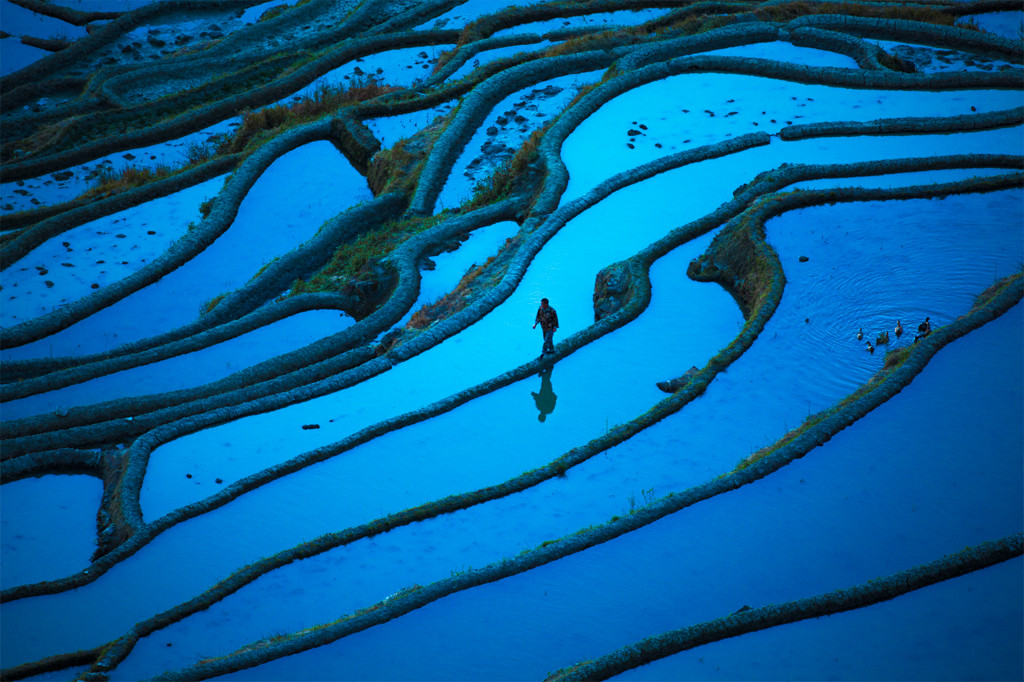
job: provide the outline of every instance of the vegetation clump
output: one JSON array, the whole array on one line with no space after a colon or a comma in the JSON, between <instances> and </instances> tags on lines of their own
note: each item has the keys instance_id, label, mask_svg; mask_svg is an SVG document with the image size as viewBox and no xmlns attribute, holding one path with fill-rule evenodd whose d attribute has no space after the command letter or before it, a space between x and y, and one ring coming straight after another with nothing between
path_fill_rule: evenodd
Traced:
<instances>
[{"instance_id":1,"label":"vegetation clump","mask_svg":"<svg viewBox=\"0 0 1024 682\"><path fill-rule=\"evenodd\" d=\"M846 2L827 2L815 3L798 0L792 2L763 5L752 11L760 20L784 23L803 16L822 15L843 15L856 17L906 20L960 28L968 30L981 31L980 27L972 21L965 21L958 23L956 15L950 11L932 6L865 4Z\"/></svg>"},{"instance_id":2,"label":"vegetation clump","mask_svg":"<svg viewBox=\"0 0 1024 682\"><path fill-rule=\"evenodd\" d=\"M704 282L715 282L722 286L735 298L745 318L749 321L753 311L758 310L771 290L775 275L771 265L757 247L759 241L763 243L764 238L763 227L758 216L762 212L755 209L767 209L772 201L776 201L779 195L771 195L758 201L752 208L726 226L713 240L707 251L688 265L687 274L691 279Z\"/></svg>"},{"instance_id":3,"label":"vegetation clump","mask_svg":"<svg viewBox=\"0 0 1024 682\"><path fill-rule=\"evenodd\" d=\"M505 199L520 191L539 187L539 178L540 174L538 149L544 135L551 126L553 122L535 130L517 151L515 155L498 166L492 174L475 186L472 197L460 208L464 211L471 211Z\"/></svg>"},{"instance_id":4,"label":"vegetation clump","mask_svg":"<svg viewBox=\"0 0 1024 682\"><path fill-rule=\"evenodd\" d=\"M429 217L415 217L386 223L378 229L365 234L352 243L342 245L334 253L329 263L322 268L307 281L298 280L293 287L292 294L328 291L340 291L344 289L347 282L358 280L409 238L428 229L448 216L444 214Z\"/></svg>"},{"instance_id":5,"label":"vegetation clump","mask_svg":"<svg viewBox=\"0 0 1024 682\"><path fill-rule=\"evenodd\" d=\"M98 169L94 186L83 192L79 199L90 201L109 197L169 176L182 172L188 166L176 167L164 164L159 164L153 168L127 165L118 170L112 170L103 165Z\"/></svg>"},{"instance_id":6,"label":"vegetation clump","mask_svg":"<svg viewBox=\"0 0 1024 682\"><path fill-rule=\"evenodd\" d=\"M367 175L368 185L376 197L393 191L410 196L415 190L416 182L435 143L454 116L454 110L445 117L439 116L429 125L410 137L398 141L390 148L379 152L373 156L369 164Z\"/></svg>"},{"instance_id":7,"label":"vegetation clump","mask_svg":"<svg viewBox=\"0 0 1024 682\"><path fill-rule=\"evenodd\" d=\"M287 10L290 9L289 5L283 4L269 8L261 14L257 21L259 23L272 19L282 14Z\"/></svg>"},{"instance_id":8,"label":"vegetation clump","mask_svg":"<svg viewBox=\"0 0 1024 682\"><path fill-rule=\"evenodd\" d=\"M289 104L274 105L257 110L243 112L241 125L237 128L234 135L223 142L217 151L218 155L252 150L287 129L336 113L339 108L372 99L391 92L398 92L400 88L384 84L372 78L354 80L348 85L335 85L327 83L318 83L311 96L302 98Z\"/></svg>"},{"instance_id":9,"label":"vegetation clump","mask_svg":"<svg viewBox=\"0 0 1024 682\"><path fill-rule=\"evenodd\" d=\"M501 279L522 242L521 234L507 240L496 255L488 258L483 264L471 268L462 278L454 290L430 304L426 304L414 313L405 326L410 329L422 330L463 310L473 301L481 295L491 290Z\"/></svg>"},{"instance_id":10,"label":"vegetation clump","mask_svg":"<svg viewBox=\"0 0 1024 682\"><path fill-rule=\"evenodd\" d=\"M1022 272L1018 272L1012 275L997 280L976 297L968 314L970 314L985 306L1009 286L1024 276L1024 265L1021 265Z\"/></svg>"}]
</instances>

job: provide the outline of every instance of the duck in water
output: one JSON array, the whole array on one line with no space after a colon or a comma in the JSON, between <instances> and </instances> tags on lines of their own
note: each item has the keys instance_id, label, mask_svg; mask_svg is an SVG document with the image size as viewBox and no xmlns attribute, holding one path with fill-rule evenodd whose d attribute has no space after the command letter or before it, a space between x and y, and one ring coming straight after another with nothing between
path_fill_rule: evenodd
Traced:
<instances>
[{"instance_id":1,"label":"duck in water","mask_svg":"<svg viewBox=\"0 0 1024 682\"><path fill-rule=\"evenodd\" d=\"M887 331L878 335L876 339L876 345L881 345L888 344L890 339Z\"/></svg>"},{"instance_id":2,"label":"duck in water","mask_svg":"<svg viewBox=\"0 0 1024 682\"><path fill-rule=\"evenodd\" d=\"M862 327L860 327L856 337L858 341L862 341L864 337L862 331Z\"/></svg>"},{"instance_id":3,"label":"duck in water","mask_svg":"<svg viewBox=\"0 0 1024 682\"><path fill-rule=\"evenodd\" d=\"M867 351L871 354L873 354L875 349L870 342L869 340L867 343Z\"/></svg>"},{"instance_id":4,"label":"duck in water","mask_svg":"<svg viewBox=\"0 0 1024 682\"><path fill-rule=\"evenodd\" d=\"M903 328L901 324L900 320L898 320L894 332L897 339L899 339L903 333Z\"/></svg>"}]
</instances>

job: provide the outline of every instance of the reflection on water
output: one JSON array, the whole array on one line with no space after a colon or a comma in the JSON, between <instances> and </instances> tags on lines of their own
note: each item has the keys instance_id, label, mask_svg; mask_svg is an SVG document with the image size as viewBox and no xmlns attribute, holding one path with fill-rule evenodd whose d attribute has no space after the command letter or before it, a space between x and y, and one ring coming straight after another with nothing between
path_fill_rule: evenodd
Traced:
<instances>
[{"instance_id":1,"label":"reflection on water","mask_svg":"<svg viewBox=\"0 0 1024 682\"><path fill-rule=\"evenodd\" d=\"M557 397L552 388L551 379L552 367L547 367L539 373L542 381L540 393L530 392L535 401L536 406L540 413L537 419L541 422L546 421L546 416L552 412L555 408Z\"/></svg>"}]
</instances>

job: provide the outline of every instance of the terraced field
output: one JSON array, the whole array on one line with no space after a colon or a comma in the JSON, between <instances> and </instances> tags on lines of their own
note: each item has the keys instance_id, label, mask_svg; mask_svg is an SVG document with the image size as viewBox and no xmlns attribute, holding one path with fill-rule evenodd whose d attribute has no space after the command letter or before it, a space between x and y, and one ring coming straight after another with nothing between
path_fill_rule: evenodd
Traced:
<instances>
[{"instance_id":1,"label":"terraced field","mask_svg":"<svg viewBox=\"0 0 1024 682\"><path fill-rule=\"evenodd\" d=\"M510 3L503 0L94 0L0 0L0 162L0 438L0 675L4 680L365 679L1021 679L1024 675L1024 69L1024 16L1018 0L895 2L605 0ZM558 310L553 353L543 353L535 320L542 297Z\"/></svg>"}]
</instances>

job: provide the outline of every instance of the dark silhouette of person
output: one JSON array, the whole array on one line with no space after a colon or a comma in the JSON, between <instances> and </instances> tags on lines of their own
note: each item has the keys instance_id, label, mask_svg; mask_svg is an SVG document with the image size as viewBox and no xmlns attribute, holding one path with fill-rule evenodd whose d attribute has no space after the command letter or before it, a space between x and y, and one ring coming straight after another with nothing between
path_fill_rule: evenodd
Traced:
<instances>
[{"instance_id":1,"label":"dark silhouette of person","mask_svg":"<svg viewBox=\"0 0 1024 682\"><path fill-rule=\"evenodd\" d=\"M541 303L536 316L533 328L540 324L542 328L544 340L541 357L547 354L554 352L553 337L553 333L557 330L559 326L557 314L554 308L550 306L548 298L542 298Z\"/></svg>"},{"instance_id":2,"label":"dark silhouette of person","mask_svg":"<svg viewBox=\"0 0 1024 682\"><path fill-rule=\"evenodd\" d=\"M537 419L541 422L546 421L546 416L552 412L555 408L557 397L553 390L550 379L552 371L552 367L547 367L539 373L542 381L540 393L530 392L535 401L536 406L540 413Z\"/></svg>"}]
</instances>

